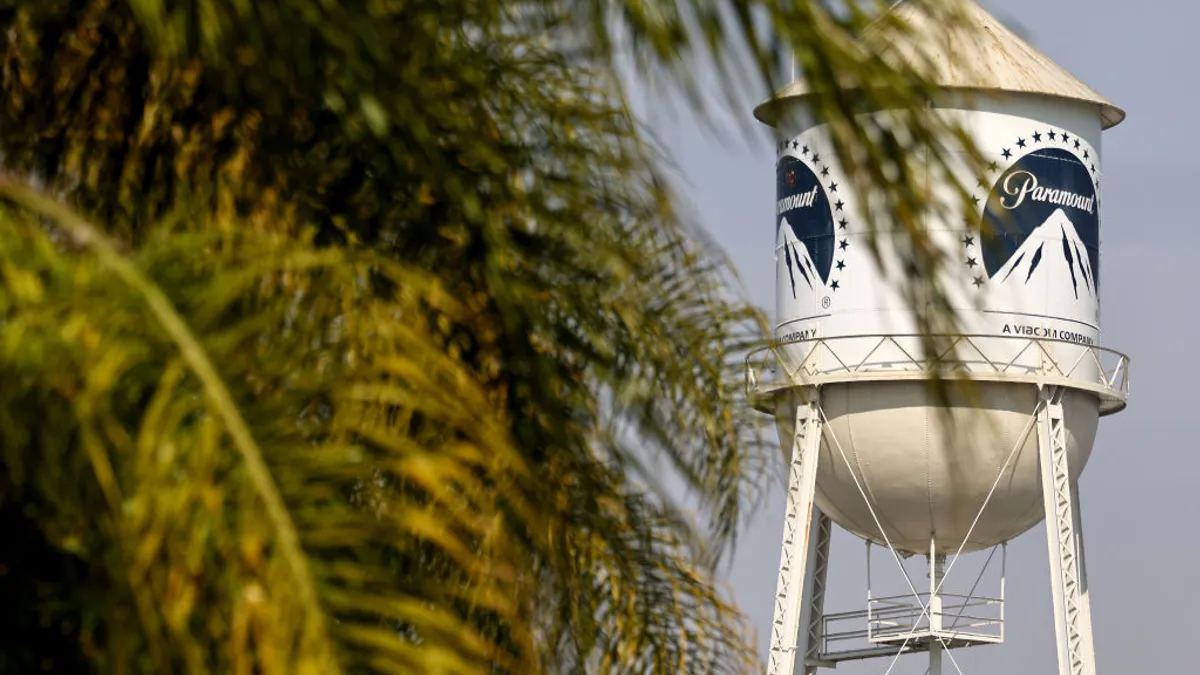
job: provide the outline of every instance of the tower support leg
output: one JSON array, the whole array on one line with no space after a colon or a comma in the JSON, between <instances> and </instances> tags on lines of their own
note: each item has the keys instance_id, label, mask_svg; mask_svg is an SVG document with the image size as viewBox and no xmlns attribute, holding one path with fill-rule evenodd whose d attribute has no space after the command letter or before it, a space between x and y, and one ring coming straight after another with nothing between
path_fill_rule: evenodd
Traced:
<instances>
[{"instance_id":1,"label":"tower support leg","mask_svg":"<svg viewBox=\"0 0 1200 675\"><path fill-rule=\"evenodd\" d=\"M771 675L794 675L798 671L806 675L815 672L820 640L822 608L829 547L830 523L814 504L817 465L822 428L818 403L815 399L797 407L797 411L787 490L787 502L767 673Z\"/></svg>"},{"instance_id":2,"label":"tower support leg","mask_svg":"<svg viewBox=\"0 0 1200 675\"><path fill-rule=\"evenodd\" d=\"M832 522L830 518L822 513L814 505L810 531L815 533L810 549L803 597L810 600L802 602L801 626L807 627L808 631L803 672L807 675L814 675L819 667L833 667L834 664L821 660L824 621L823 616L826 584L829 562Z\"/></svg>"},{"instance_id":3,"label":"tower support leg","mask_svg":"<svg viewBox=\"0 0 1200 675\"><path fill-rule=\"evenodd\" d=\"M1090 609L1083 558L1082 533L1077 485L1070 478L1063 407L1061 403L1062 389L1055 387L1042 387L1038 413L1039 453L1051 576L1059 675L1096 675Z\"/></svg>"},{"instance_id":4,"label":"tower support leg","mask_svg":"<svg viewBox=\"0 0 1200 675\"><path fill-rule=\"evenodd\" d=\"M943 645L941 641L940 634L943 628L942 603L940 588L945 575L945 555L937 553L935 540L931 539L929 560L930 564L930 592L928 610L928 626L934 637L929 649L929 660L928 675L942 675L942 665Z\"/></svg>"}]
</instances>

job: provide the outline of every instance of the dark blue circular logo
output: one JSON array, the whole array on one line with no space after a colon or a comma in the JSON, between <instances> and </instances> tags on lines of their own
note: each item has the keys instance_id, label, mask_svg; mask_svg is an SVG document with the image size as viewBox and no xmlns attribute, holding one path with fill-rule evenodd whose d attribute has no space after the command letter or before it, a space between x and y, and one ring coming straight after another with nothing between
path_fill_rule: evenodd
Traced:
<instances>
[{"instance_id":1,"label":"dark blue circular logo","mask_svg":"<svg viewBox=\"0 0 1200 675\"><path fill-rule=\"evenodd\" d=\"M794 298L798 286L803 285L812 291L829 283L835 251L835 223L829 199L819 178L805 163L796 157L786 156L777 164L777 197L776 236L777 244L782 242ZM786 225L792 236L781 239L779 229Z\"/></svg>"},{"instance_id":2,"label":"dark blue circular logo","mask_svg":"<svg viewBox=\"0 0 1200 675\"><path fill-rule=\"evenodd\" d=\"M1098 289L1099 255L1099 206L1094 181L1087 168L1072 152L1059 148L1044 148L1026 154L1000 175L990 191L981 224L981 257L988 276L1001 283L1028 283L1036 275L1064 267L1070 278L1061 280L1072 284L1077 298L1083 290L1092 296Z\"/></svg>"}]
</instances>

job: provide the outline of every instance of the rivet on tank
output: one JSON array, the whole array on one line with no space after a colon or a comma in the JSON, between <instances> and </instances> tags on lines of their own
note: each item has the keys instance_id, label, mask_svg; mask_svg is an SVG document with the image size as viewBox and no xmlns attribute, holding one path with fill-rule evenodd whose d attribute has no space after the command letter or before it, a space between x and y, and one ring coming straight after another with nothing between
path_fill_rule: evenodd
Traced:
<instances>
[{"instance_id":1,"label":"rivet on tank","mask_svg":"<svg viewBox=\"0 0 1200 675\"><path fill-rule=\"evenodd\" d=\"M1128 395L1128 358L1103 346L1100 321L1102 192L1102 133L1124 120L1124 112L1017 36L975 3L966 0L967 25L937 31L938 40L921 44L920 36L933 34L919 2L900 2L891 9L912 26L913 45L897 44L896 53L925 53L935 65L936 111L967 130L986 159L984 176L959 176L960 183L975 186L969 218L930 212L925 219L930 237L949 255L944 280L962 332L942 339L954 347L952 363L938 365L970 380L973 396L942 401L928 385L933 372L899 284L880 269L868 245L867 212L833 154L828 129L809 113L807 84L797 79L754 112L777 133L773 230L776 282L775 341L749 358L750 391L759 408L775 416L789 470L786 517L768 673L808 673L849 660L927 651L930 673L938 675L945 650L1003 642L1003 593L949 595L942 588L960 554L1004 550L1006 543L1045 520L1060 675L1095 675L1090 606L1083 551L1078 480L1092 451L1101 417L1124 409ZM867 609L826 613L824 588L834 524L893 556L927 558L929 581L907 579L908 598L869 596ZM900 260L904 234L872 214L884 262ZM931 188L947 204L957 196L949 182Z\"/></svg>"}]
</instances>

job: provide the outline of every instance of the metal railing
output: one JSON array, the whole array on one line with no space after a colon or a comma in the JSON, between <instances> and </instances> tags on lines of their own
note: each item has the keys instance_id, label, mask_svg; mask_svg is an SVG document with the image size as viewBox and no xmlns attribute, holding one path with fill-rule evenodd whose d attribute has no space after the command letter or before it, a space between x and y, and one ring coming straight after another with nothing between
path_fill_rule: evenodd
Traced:
<instances>
[{"instance_id":1,"label":"metal railing","mask_svg":"<svg viewBox=\"0 0 1200 675\"><path fill-rule=\"evenodd\" d=\"M928 613L923 614L922 605L917 603L913 594L872 599L868 606L868 639L872 642L889 642L903 640L909 635L924 632L935 632L940 635L963 639L998 642L1003 640L1004 599L939 593L943 603L938 615L942 626L936 631L932 631ZM921 601L927 604L929 593L921 593Z\"/></svg>"},{"instance_id":2,"label":"metal railing","mask_svg":"<svg viewBox=\"0 0 1200 675\"><path fill-rule=\"evenodd\" d=\"M919 602L913 594L869 599L868 609L830 614L822 617L821 641L818 651L821 659L831 662L873 657L883 653L893 653L903 643L906 651L926 648L931 641L943 640L951 647L1002 643L1004 636L1004 600L1000 598L939 593L943 603L937 615L941 626L935 630L931 627L929 614L922 611L923 604L928 603L929 593L921 593Z\"/></svg>"},{"instance_id":3,"label":"metal railing","mask_svg":"<svg viewBox=\"0 0 1200 675\"><path fill-rule=\"evenodd\" d=\"M1101 412L1106 414L1123 409L1129 394L1129 357L1119 352L1097 346L1063 340L1009 335L973 334L945 335L891 334L867 334L805 339L770 343L753 351L746 358L746 392L757 402L783 389L862 380L915 380L936 378L1024 382L1068 386L1092 391L1101 398ZM921 351L922 340L938 343L938 352L927 356Z\"/></svg>"}]
</instances>

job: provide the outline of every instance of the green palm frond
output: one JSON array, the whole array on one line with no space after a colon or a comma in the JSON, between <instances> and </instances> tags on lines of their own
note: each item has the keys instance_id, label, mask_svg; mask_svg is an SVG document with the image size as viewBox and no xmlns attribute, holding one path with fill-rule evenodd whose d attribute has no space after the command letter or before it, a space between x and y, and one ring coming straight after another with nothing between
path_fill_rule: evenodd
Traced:
<instances>
[{"instance_id":1,"label":"green palm frond","mask_svg":"<svg viewBox=\"0 0 1200 675\"><path fill-rule=\"evenodd\" d=\"M103 669L222 671L330 672L336 662L424 672L488 672L492 664L536 663L531 635L514 634L506 651L452 609L456 602L511 623L523 603L516 573L529 559L510 545L501 511L510 509L526 527L537 526L517 487L530 479L481 391L442 348L436 330L418 321L432 306L452 317L458 309L444 294L377 266L285 247L267 237L184 237L169 247L147 246L138 262L172 277L181 308L200 286L225 286L189 321L198 335L175 335L154 308L155 288L146 276L134 285L119 270L132 266L101 247L94 258L58 254L32 220L6 212L4 274L38 281L6 291L5 365L31 382L48 379L37 370L79 374L41 393L75 415L66 446L78 446L89 470L77 485L30 483L13 487L72 504L95 540L80 553L97 568L109 557L127 576L112 578L111 608L138 610L131 654L105 653ZM238 445L222 403L249 422L246 430L299 535L290 560L287 535L270 518L266 499ZM215 261L255 260L259 275L216 275L196 263L197 246L213 255L221 244L236 244L238 253ZM391 303L372 301L362 284L368 270L406 288ZM192 342L218 366L205 378L186 356ZM402 576L396 562L430 566L428 574ZM366 321L369 331L336 330L339 322ZM18 447L19 431L5 426L5 447ZM304 594L303 574L313 574L319 593ZM420 638L420 648L399 638L406 630ZM40 467L28 467L25 475L43 477Z\"/></svg>"},{"instance_id":2,"label":"green palm frond","mask_svg":"<svg viewBox=\"0 0 1200 675\"><path fill-rule=\"evenodd\" d=\"M770 428L744 401L740 356L766 334L763 318L744 298L723 255L675 207L660 161L627 109L610 67L622 29L646 63L678 75L700 45L719 56L741 39L762 84L789 45L819 90L837 74L880 86L817 96L818 113L834 124L838 152L865 182L882 178L922 270L936 271L937 257L921 238L916 216L929 204L918 173L897 154L904 143L925 143L950 157L956 141L920 110L926 88L854 42L868 14L835 15L821 4L411 1L354 3L218 0L0 0L0 143L9 180L0 230L0 520L17 525L31 554L0 578L0 585L56 590L54 602L23 594L37 620L6 636L0 669L24 669L48 656L104 672L741 673L754 667L743 619L714 576L767 475ZM851 124L849 114L871 106L897 109L909 135ZM759 14L785 27L775 34L755 33ZM55 203L16 187L22 181L42 185Z\"/></svg>"},{"instance_id":3,"label":"green palm frond","mask_svg":"<svg viewBox=\"0 0 1200 675\"><path fill-rule=\"evenodd\" d=\"M34 465L21 472L40 479L10 486L28 500L66 499L94 540L80 553L100 570L124 569L127 577L111 579L111 607L137 609L133 651L147 654L146 670L239 670L244 666L295 673L355 666L394 672L535 672L565 654L578 663L607 654L634 672L673 670L685 663L711 663L712 672L736 672L747 663L736 612L715 594L688 524L626 478L622 467L595 453L582 419L557 452L535 451L538 466L506 439L511 422L495 418L495 402L462 361L449 356L441 330L464 319L465 308L431 279L386 262L300 246L273 236L206 230L153 235L137 257L138 272L80 220L18 190L23 202L60 216L60 225L91 251L61 253L37 220L7 211L0 268L6 277L3 369L34 386L4 391L23 398L38 390L65 425L58 449L81 448L74 492ZM265 502L222 409L221 389L246 427L298 533L303 565L288 564L287 540L263 513ZM5 448L29 447L24 426L9 416L3 428ZM189 342L214 366L207 380L186 357ZM137 667L138 659L101 650L104 668ZM299 573L315 576L319 599L295 593ZM174 335L167 320L176 305L190 329ZM152 279L169 280L174 298L161 297ZM388 281L395 292L381 298L371 286ZM698 472L697 486L715 495L711 479Z\"/></svg>"}]
</instances>

